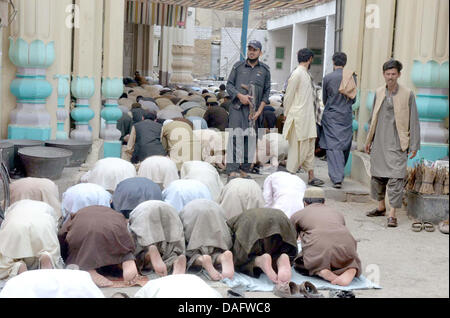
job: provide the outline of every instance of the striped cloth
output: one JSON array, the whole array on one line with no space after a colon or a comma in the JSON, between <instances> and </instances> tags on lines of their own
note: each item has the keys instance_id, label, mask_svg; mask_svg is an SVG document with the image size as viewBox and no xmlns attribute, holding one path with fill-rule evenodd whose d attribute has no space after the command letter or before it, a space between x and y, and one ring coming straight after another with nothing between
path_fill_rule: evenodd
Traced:
<instances>
[{"instance_id":1,"label":"striped cloth","mask_svg":"<svg viewBox=\"0 0 450 318\"><path fill-rule=\"evenodd\" d=\"M244 1L242 0L168 0L151 0L151 2L182 6L186 7L196 7L220 10L229 11L242 11ZM264 10L276 8L277 9L293 9L300 10L314 5L332 1L330 0L297 0L293 1L279 0L251 0L251 10Z\"/></svg>"},{"instance_id":2,"label":"striped cloth","mask_svg":"<svg viewBox=\"0 0 450 318\"><path fill-rule=\"evenodd\" d=\"M127 22L137 24L155 25L184 28L187 17L187 7L182 6L149 1L150 0L127 0Z\"/></svg>"}]
</instances>

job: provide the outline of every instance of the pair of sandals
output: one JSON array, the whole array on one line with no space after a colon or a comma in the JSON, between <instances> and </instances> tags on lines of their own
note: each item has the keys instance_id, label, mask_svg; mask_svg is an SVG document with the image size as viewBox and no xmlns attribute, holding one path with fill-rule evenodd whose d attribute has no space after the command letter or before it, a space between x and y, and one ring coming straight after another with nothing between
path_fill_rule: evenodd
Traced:
<instances>
[{"instance_id":1,"label":"pair of sandals","mask_svg":"<svg viewBox=\"0 0 450 318\"><path fill-rule=\"evenodd\" d=\"M427 231L428 232L433 232L435 231L435 227L432 223L428 222L422 222L419 221L412 223L412 231L416 232L420 232L423 230Z\"/></svg>"},{"instance_id":2,"label":"pair of sandals","mask_svg":"<svg viewBox=\"0 0 450 318\"><path fill-rule=\"evenodd\" d=\"M324 296L318 292L317 288L310 282L306 281L299 285L293 282L286 283L280 284L275 285L273 291L274 295L283 298L324 298Z\"/></svg>"}]
</instances>

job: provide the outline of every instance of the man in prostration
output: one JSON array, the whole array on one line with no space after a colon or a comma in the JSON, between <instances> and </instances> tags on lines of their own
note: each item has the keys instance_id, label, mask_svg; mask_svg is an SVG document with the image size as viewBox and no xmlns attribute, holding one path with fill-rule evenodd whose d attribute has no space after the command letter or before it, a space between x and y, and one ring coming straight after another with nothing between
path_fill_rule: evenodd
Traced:
<instances>
[{"instance_id":1,"label":"man in prostration","mask_svg":"<svg viewBox=\"0 0 450 318\"><path fill-rule=\"evenodd\" d=\"M351 148L353 135L353 127L352 106L356 99L356 80L353 72L344 68L347 62L347 57L345 53L337 52L333 56L334 71L323 78L323 102L325 106L321 123L322 128L321 130L319 144L320 148L326 150L329 176L335 188L341 188L344 177L344 172L349 156ZM347 82L352 81L354 93L350 98L339 91L342 81Z\"/></svg>"},{"instance_id":2,"label":"man in prostration","mask_svg":"<svg viewBox=\"0 0 450 318\"><path fill-rule=\"evenodd\" d=\"M299 65L292 74L289 80L283 104L284 108L285 121L283 129L283 135L285 139L289 141L289 151L286 169L291 173L295 174L301 166L308 174L308 185L321 186L325 183L314 176L315 141L317 137L315 100L313 83L311 76L308 71L310 69L314 56L313 52L306 48L298 51L298 59Z\"/></svg>"},{"instance_id":3,"label":"man in prostration","mask_svg":"<svg viewBox=\"0 0 450 318\"><path fill-rule=\"evenodd\" d=\"M161 142L161 137L162 125L156 122L156 116L149 112L145 112L142 116L143 120L137 123L132 127L126 150L130 154L132 155L131 160L132 163L138 163L144 161L148 157L156 155L160 156L164 156L167 154Z\"/></svg>"},{"instance_id":4,"label":"man in prostration","mask_svg":"<svg viewBox=\"0 0 450 318\"><path fill-rule=\"evenodd\" d=\"M229 128L233 129L233 135L230 135L227 156L227 173L230 178L241 177L248 178L248 174L256 149L256 135L251 132L249 120L254 120L256 129L262 126L262 115L264 106L270 103L269 98L271 83L270 68L265 64L258 60L262 54L262 44L258 41L254 40L249 42L248 47L247 60L238 62L234 65L227 82L227 91L231 97L232 101L229 113ZM255 87L255 96L250 96L251 93L241 85L246 85L249 89L252 83ZM250 104L254 104L254 115L250 117ZM240 128L244 133L239 133ZM238 141L241 137L243 141Z\"/></svg>"},{"instance_id":5,"label":"man in prostration","mask_svg":"<svg viewBox=\"0 0 450 318\"><path fill-rule=\"evenodd\" d=\"M343 214L330 207L325 205L325 196L324 192L321 188L313 187L306 190L303 201L305 208L291 216L290 220L295 227L301 241L301 245L302 249L294 261L294 266L301 274L310 275L316 275L336 285L347 286L352 282L353 278L361 276L361 263L357 253L357 243L345 225L345 220Z\"/></svg>"},{"instance_id":6,"label":"man in prostration","mask_svg":"<svg viewBox=\"0 0 450 318\"><path fill-rule=\"evenodd\" d=\"M387 191L391 208L388 217L388 227L398 227L398 222L396 216L396 210L402 207L403 189L404 180L407 173L407 166L408 154L410 154L410 160L414 158L420 148L420 131L419 118L414 93L406 87L398 83L403 66L399 61L391 59L383 65L383 75L387 84L377 89L373 105L372 114L365 149L370 156L371 170L371 197L378 201L378 208L366 214L370 217L385 216L386 212L385 196Z\"/></svg>"},{"instance_id":7,"label":"man in prostration","mask_svg":"<svg viewBox=\"0 0 450 318\"><path fill-rule=\"evenodd\" d=\"M228 114L224 108L218 106L218 100L214 97L210 97L207 102L208 109L202 118L206 121L208 128L214 128L220 131L224 131L228 126L228 122L229 118Z\"/></svg>"}]
</instances>

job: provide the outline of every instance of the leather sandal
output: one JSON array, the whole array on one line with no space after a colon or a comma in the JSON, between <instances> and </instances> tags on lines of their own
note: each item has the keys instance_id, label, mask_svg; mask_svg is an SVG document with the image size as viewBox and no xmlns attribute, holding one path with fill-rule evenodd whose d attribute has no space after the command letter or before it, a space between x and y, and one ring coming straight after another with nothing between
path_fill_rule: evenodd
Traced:
<instances>
[{"instance_id":1,"label":"leather sandal","mask_svg":"<svg viewBox=\"0 0 450 318\"><path fill-rule=\"evenodd\" d=\"M324 298L324 296L318 292L317 288L311 282L307 281L305 282L304 282L298 286L300 293L304 295L306 299L307 298Z\"/></svg>"},{"instance_id":2,"label":"leather sandal","mask_svg":"<svg viewBox=\"0 0 450 318\"><path fill-rule=\"evenodd\" d=\"M394 228L398 226L398 223L397 218L393 217L389 217L388 220L387 226L389 227L393 227Z\"/></svg>"},{"instance_id":3,"label":"leather sandal","mask_svg":"<svg viewBox=\"0 0 450 318\"><path fill-rule=\"evenodd\" d=\"M273 290L273 294L278 297L283 298L307 298L304 294L300 292L299 287L298 285L293 282L288 282L290 283L280 283L276 284Z\"/></svg>"},{"instance_id":4,"label":"leather sandal","mask_svg":"<svg viewBox=\"0 0 450 318\"><path fill-rule=\"evenodd\" d=\"M414 222L411 227L412 231L417 232L421 232L423 230L424 226L422 222Z\"/></svg>"},{"instance_id":5,"label":"leather sandal","mask_svg":"<svg viewBox=\"0 0 450 318\"><path fill-rule=\"evenodd\" d=\"M378 210L379 209L375 209L366 213L366 216L370 217L374 217L385 216L386 212L386 209L382 211Z\"/></svg>"},{"instance_id":6,"label":"leather sandal","mask_svg":"<svg viewBox=\"0 0 450 318\"><path fill-rule=\"evenodd\" d=\"M435 231L435 227L432 223L428 222L424 222L423 225L424 230L428 232L433 232Z\"/></svg>"}]
</instances>

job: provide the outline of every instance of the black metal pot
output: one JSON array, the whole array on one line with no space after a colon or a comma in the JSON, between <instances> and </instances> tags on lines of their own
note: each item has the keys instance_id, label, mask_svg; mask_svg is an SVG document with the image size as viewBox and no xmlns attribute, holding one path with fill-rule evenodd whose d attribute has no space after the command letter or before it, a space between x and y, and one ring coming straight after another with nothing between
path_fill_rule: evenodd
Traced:
<instances>
[{"instance_id":1,"label":"black metal pot","mask_svg":"<svg viewBox=\"0 0 450 318\"><path fill-rule=\"evenodd\" d=\"M9 167L11 176L14 177L20 177L24 175L25 173L25 169L22 164L22 162L18 154L18 150L24 147L44 146L44 141L37 140L23 139L9 139L7 140L2 140L14 145L14 156L13 163L11 167Z\"/></svg>"},{"instance_id":2,"label":"black metal pot","mask_svg":"<svg viewBox=\"0 0 450 318\"><path fill-rule=\"evenodd\" d=\"M85 162L90 151L92 146L92 142L75 140L73 139L68 139L66 140L50 140L45 142L45 146L50 147L55 147L70 150L74 154L70 158L67 167L77 167Z\"/></svg>"},{"instance_id":3,"label":"black metal pot","mask_svg":"<svg viewBox=\"0 0 450 318\"><path fill-rule=\"evenodd\" d=\"M11 170L14 165L14 144L11 143L6 141L0 141L0 145L1 159L4 163L9 172Z\"/></svg>"},{"instance_id":4,"label":"black metal pot","mask_svg":"<svg viewBox=\"0 0 450 318\"><path fill-rule=\"evenodd\" d=\"M20 149L18 152L26 171L26 176L30 177L47 178L53 180L59 179L65 166L67 165L69 158L73 155L72 151L65 149L53 147L45 147L40 146L36 147L28 147Z\"/></svg>"}]
</instances>

